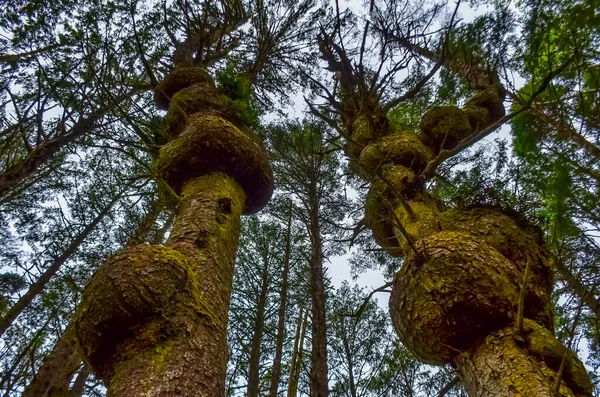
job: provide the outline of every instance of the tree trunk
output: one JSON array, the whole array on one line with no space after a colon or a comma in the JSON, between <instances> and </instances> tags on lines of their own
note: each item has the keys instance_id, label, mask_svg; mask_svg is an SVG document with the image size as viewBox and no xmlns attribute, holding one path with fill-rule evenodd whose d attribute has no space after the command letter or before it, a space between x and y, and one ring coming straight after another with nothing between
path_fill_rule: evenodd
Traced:
<instances>
[{"instance_id":1,"label":"tree trunk","mask_svg":"<svg viewBox=\"0 0 600 397\"><path fill-rule=\"evenodd\" d=\"M46 397L51 389L55 387L60 388L59 384L67 391L72 377L72 376L81 363L81 359L77 351L77 346L75 336L74 328L71 323L65 330L59 339L49 357L45 361L23 393L22 397Z\"/></svg>"},{"instance_id":2,"label":"tree trunk","mask_svg":"<svg viewBox=\"0 0 600 397\"><path fill-rule=\"evenodd\" d=\"M354 377L354 362L350 348L346 332L346 328L343 323L340 329L341 331L343 343L344 350L348 367L348 374L350 386L351 397L357 397L357 392L356 385Z\"/></svg>"},{"instance_id":3,"label":"tree trunk","mask_svg":"<svg viewBox=\"0 0 600 397\"><path fill-rule=\"evenodd\" d=\"M308 310L304 312L304 317L302 317L302 306L301 308L299 318L299 320L292 359L292 363L290 368L290 372L287 395L289 397L296 397L298 388L300 372L303 361L303 351L304 341L306 333L308 321Z\"/></svg>"},{"instance_id":4,"label":"tree trunk","mask_svg":"<svg viewBox=\"0 0 600 397\"><path fill-rule=\"evenodd\" d=\"M480 68L476 65L472 65L452 59L449 57L443 57L439 54L413 44L406 40L401 40L398 41L407 48L428 59L437 62L441 62L450 70L477 85L481 88L493 84L501 85L497 74ZM559 119L554 118L534 103L529 108L531 116L555 130L557 136L569 140L593 157L600 161L600 148L587 140L571 127ZM555 263L556 268L569 287L590 310L595 314L597 318L600 318L600 303L589 290L560 263ZM528 102L512 92L506 94L523 106Z\"/></svg>"},{"instance_id":5,"label":"tree trunk","mask_svg":"<svg viewBox=\"0 0 600 397\"><path fill-rule=\"evenodd\" d=\"M14 304L0 321L0 337L5 332L12 323L44 289L46 285L62 266L77 250L82 243L111 210L114 205L122 198L120 193L80 232L59 257L55 259L51 266L42 273L38 279L30 286L28 291Z\"/></svg>"},{"instance_id":6,"label":"tree trunk","mask_svg":"<svg viewBox=\"0 0 600 397\"><path fill-rule=\"evenodd\" d=\"M591 396L592 389L586 386L588 376L585 367L578 364L578 359L548 332L530 322L527 326L538 329L528 329L531 333L522 342L513 326L493 333L475 351L461 354L456 363L458 373L464 381L465 387L471 397L515 397L519 396L562 397ZM564 358L566 363L559 387L557 389L556 375Z\"/></svg>"},{"instance_id":7,"label":"tree trunk","mask_svg":"<svg viewBox=\"0 0 600 397\"><path fill-rule=\"evenodd\" d=\"M392 255L404 257L403 266L395 275L390 300L390 312L394 327L404 345L421 361L434 365L455 364L471 397L530 396L551 396L556 390L560 396L592 396L592 386L583 364L554 337L551 295L553 277L551 259L544 247L541 231L518 216L491 208L447 209L427 193L424 174L444 150L451 151L466 142L475 142L478 133L504 117L504 90L493 82L484 88L461 109L453 106L437 107L425 113L421 120L419 134L400 133L391 126L376 98L356 98L354 81L365 76L351 75L340 79L344 99L341 114L349 136L361 145L348 145L347 154L356 161L357 172L371 183L365 205L365 220L378 243ZM322 39L323 55L331 71L353 75L353 67L337 47ZM568 361L563 375L559 370L563 357Z\"/></svg>"},{"instance_id":8,"label":"tree trunk","mask_svg":"<svg viewBox=\"0 0 600 397\"><path fill-rule=\"evenodd\" d=\"M285 315L287 307L287 300L288 280L290 264L291 248L292 209L290 204L290 211L288 221L286 236L286 243L283 263L282 278L280 289L280 305L278 311L278 324L276 337L275 352L271 373L271 382L270 386L269 397L277 397L281 374L281 364L283 348L283 344L285 339ZM294 347L298 343L296 339ZM300 312L300 317L303 315Z\"/></svg>"},{"instance_id":9,"label":"tree trunk","mask_svg":"<svg viewBox=\"0 0 600 397\"><path fill-rule=\"evenodd\" d=\"M77 350L78 348L73 323L70 323L60 337L51 353L46 359L24 391L23 397L47 397L56 384L58 389L62 388L66 390L70 384L74 372L81 363L81 358ZM150 208L125 246L132 246L144 242L156 220L164 208L160 200L157 200L152 203ZM87 369L89 376L89 367L85 366Z\"/></svg>"},{"instance_id":10,"label":"tree trunk","mask_svg":"<svg viewBox=\"0 0 600 397\"><path fill-rule=\"evenodd\" d=\"M77 376L75 381L71 390L71 397L81 397L84 391L86 383L91 373L91 369L85 363Z\"/></svg>"},{"instance_id":11,"label":"tree trunk","mask_svg":"<svg viewBox=\"0 0 600 397\"><path fill-rule=\"evenodd\" d=\"M224 391L227 359L226 326L240 218L245 198L244 192L232 178L222 173L215 173L189 181L184 187L180 212L166 247L158 246L140 246L122 253L104 265L104 271L99 270L86 289L76 320L77 334L87 359L108 386L107 396L160 396L165 395L192 396L221 396ZM129 297L134 288L141 288L139 302L137 296ZM145 264L134 269L136 262Z\"/></svg>"},{"instance_id":12,"label":"tree trunk","mask_svg":"<svg viewBox=\"0 0 600 397\"><path fill-rule=\"evenodd\" d=\"M240 216L258 211L269 201L273 188L273 179L266 152L260 141L240 124L226 119L221 109L227 109L228 103L205 70L194 67L175 68L155 90L170 107L164 124L172 140L161 149L156 164L162 178L180 198L180 207L173 229L165 246L140 246L126 249L103 264L87 286L74 319L81 352L98 377L107 383L107 397L144 396L224 396L228 354L226 333L234 264L239 234Z\"/></svg>"},{"instance_id":13,"label":"tree trunk","mask_svg":"<svg viewBox=\"0 0 600 397\"><path fill-rule=\"evenodd\" d=\"M600 300L594 295L598 294L590 290L576 277L572 273L561 260L556 260L554 263L556 269L563 280L567 283L569 290L577 295L581 302L586 305L591 312L595 314L596 318L600 320Z\"/></svg>"},{"instance_id":14,"label":"tree trunk","mask_svg":"<svg viewBox=\"0 0 600 397\"><path fill-rule=\"evenodd\" d=\"M292 354L290 361L290 367L289 374L287 395L290 397L292 396L292 386L294 378L295 370L298 354L299 346L303 324L303 305L301 305L299 311L299 312L293 347Z\"/></svg>"},{"instance_id":15,"label":"tree trunk","mask_svg":"<svg viewBox=\"0 0 600 397\"><path fill-rule=\"evenodd\" d=\"M7 368L2 371L2 377L0 380L0 389L4 389L6 384L10 384L9 380L13 377L14 372L18 367L22 360L29 354L31 354L30 350L33 349L38 342L38 338L44 333L51 319L51 316L42 327L38 330L34 336L22 350L15 358L11 366ZM10 389L10 387L7 387L7 393Z\"/></svg>"},{"instance_id":16,"label":"tree trunk","mask_svg":"<svg viewBox=\"0 0 600 397\"><path fill-rule=\"evenodd\" d=\"M311 282L312 320L311 324L312 338L311 363L310 390L311 397L327 397L328 393L327 345L326 330L325 293L323 270L322 245L319 222L318 207L315 197L311 197L310 219L311 243L311 257L310 261L311 271Z\"/></svg>"},{"instance_id":17,"label":"tree trunk","mask_svg":"<svg viewBox=\"0 0 600 397\"><path fill-rule=\"evenodd\" d=\"M249 365L247 389L247 397L257 397L259 394L260 372L260 351L265 319L265 312L267 300L267 293L269 288L268 257L268 250L263 253L263 267L261 277L260 293L258 298L255 321L251 344L251 349L249 361Z\"/></svg>"}]
</instances>

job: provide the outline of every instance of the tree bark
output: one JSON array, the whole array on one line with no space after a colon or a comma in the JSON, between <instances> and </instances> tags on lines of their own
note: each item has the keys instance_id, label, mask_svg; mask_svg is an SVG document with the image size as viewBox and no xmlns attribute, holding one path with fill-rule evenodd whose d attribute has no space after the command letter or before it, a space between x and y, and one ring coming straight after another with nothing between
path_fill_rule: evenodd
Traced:
<instances>
[{"instance_id":1,"label":"tree bark","mask_svg":"<svg viewBox=\"0 0 600 397\"><path fill-rule=\"evenodd\" d=\"M311 203L310 210L310 223L309 228L311 236L311 257L310 261L311 271L311 287L312 315L311 330L312 339L311 362L310 391L311 397L327 397L328 393L327 345L325 301L325 292L323 270L322 243L321 238L319 221L318 206L315 195L311 195L310 199Z\"/></svg>"},{"instance_id":2,"label":"tree bark","mask_svg":"<svg viewBox=\"0 0 600 397\"><path fill-rule=\"evenodd\" d=\"M390 300L390 312L394 327L404 345L421 361L434 365L455 364L471 397L530 396L592 396L592 386L584 366L553 334L553 318L551 296L553 277L550 255L544 247L540 230L514 214L489 208L447 209L427 193L425 172L444 150L451 151L477 141L477 132L494 125L504 117L504 89L491 80L461 109L453 106L436 107L422 115L419 134L399 133L390 125L377 97L362 98L355 94L354 80L364 78L345 57L341 48L332 43L332 38L321 38L322 54L332 72L351 74L339 79L344 96L341 113L348 137L362 145L347 146L347 154L356 161L357 172L371 183L365 205L365 222L372 230L375 238L391 255L404 257L403 266L395 275ZM560 375L566 357L569 370Z\"/></svg>"},{"instance_id":3,"label":"tree bark","mask_svg":"<svg viewBox=\"0 0 600 397\"><path fill-rule=\"evenodd\" d=\"M74 319L80 351L97 376L108 384L107 397L143 396L222 396L225 392L227 358L227 326L234 265L239 235L241 215L255 213L266 205L273 193L273 176L263 143L239 121L226 96L217 88L208 72L201 67L177 67L155 89L155 101L170 108L163 124L172 140L161 148L156 163L161 177L180 198L180 208L172 231L165 245L139 246L125 249L102 265L87 286Z\"/></svg>"},{"instance_id":4,"label":"tree bark","mask_svg":"<svg viewBox=\"0 0 600 397\"><path fill-rule=\"evenodd\" d=\"M568 397L591 396L591 384L589 390L585 386L587 374L584 365L579 366L576 362L576 357L571 353L565 354L565 349L557 340L553 340L554 348L541 351L536 350L541 344L535 339L540 337L539 332L535 331L522 342L513 326L503 330L493 333L485 339L484 343L473 352L463 353L456 362L457 371L464 381L465 388L471 397L515 397L519 396L554 397ZM563 359L563 355L569 370L563 374L558 390L556 386L556 375ZM542 336L547 344L549 338L553 338L549 332Z\"/></svg>"},{"instance_id":5,"label":"tree bark","mask_svg":"<svg viewBox=\"0 0 600 397\"><path fill-rule=\"evenodd\" d=\"M112 209L112 207L122 198L120 193L80 232L59 257L55 259L50 267L44 271L36 281L31 285L26 293L14 304L0 321L0 337L5 332L12 323L44 289L47 284L58 271L65 262L76 252L79 247L88 236Z\"/></svg>"},{"instance_id":6,"label":"tree bark","mask_svg":"<svg viewBox=\"0 0 600 397\"><path fill-rule=\"evenodd\" d=\"M190 181L183 187L180 210L174 228L165 246L142 246L123 252L103 266L88 285L75 319L77 334L86 357L101 378L106 381L108 389L107 396L221 396L224 391L227 359L227 343L226 336L229 302L241 215L245 200L245 193L232 178L222 173L213 173ZM141 301L133 300L131 287L138 289L142 295Z\"/></svg>"},{"instance_id":7,"label":"tree bark","mask_svg":"<svg viewBox=\"0 0 600 397\"><path fill-rule=\"evenodd\" d=\"M282 278L280 289L280 305L278 311L278 323L275 348L275 353L271 373L271 381L269 393L269 397L277 397L281 374L281 364L284 340L285 338L285 315L287 307L287 301L288 281L290 264L291 248L292 209L290 204L290 211L288 221L286 236L286 243L283 263ZM303 315L300 312L300 317ZM295 347L297 342L295 340Z\"/></svg>"},{"instance_id":8,"label":"tree bark","mask_svg":"<svg viewBox=\"0 0 600 397\"><path fill-rule=\"evenodd\" d=\"M52 388L68 390L69 385L73 374L82 362L77 350L77 345L75 337L74 327L71 323L65 330L59 339L49 357L39 369L30 383L23 392L23 397L46 397Z\"/></svg>"},{"instance_id":9,"label":"tree bark","mask_svg":"<svg viewBox=\"0 0 600 397\"><path fill-rule=\"evenodd\" d=\"M296 337L294 345L294 351L292 357L292 363L290 368L290 372L287 395L289 397L296 397L298 389L299 378L303 360L303 351L304 341L306 333L308 321L308 309L304 313L304 318L302 315L302 307L301 307Z\"/></svg>"},{"instance_id":10,"label":"tree bark","mask_svg":"<svg viewBox=\"0 0 600 397\"><path fill-rule=\"evenodd\" d=\"M47 397L56 384L56 388L66 390L70 384L74 372L81 363L81 358L77 350L78 349L76 337L73 324L70 323L60 337L51 353L46 359L24 391L23 397ZM157 200L152 203L150 208L137 228L125 245L125 247L132 246L144 242L156 220L164 208L164 206L161 201ZM89 367L85 367L89 376Z\"/></svg>"},{"instance_id":11,"label":"tree bark","mask_svg":"<svg viewBox=\"0 0 600 397\"><path fill-rule=\"evenodd\" d=\"M341 331L344 350L348 367L348 374L350 387L351 397L357 397L357 392L356 385L354 377L354 362L350 348L346 332L345 325L341 324L342 325L340 329Z\"/></svg>"},{"instance_id":12,"label":"tree bark","mask_svg":"<svg viewBox=\"0 0 600 397\"><path fill-rule=\"evenodd\" d=\"M572 273L561 260L556 260L554 263L556 269L561 277L567 284L570 290L575 293L583 304L585 304L591 312L595 314L596 318L600 320L600 300L596 298L595 294L582 284L580 280L572 274Z\"/></svg>"},{"instance_id":13,"label":"tree bark","mask_svg":"<svg viewBox=\"0 0 600 397\"><path fill-rule=\"evenodd\" d=\"M261 283L259 296L257 302L257 308L251 344L251 349L249 361L249 365L247 389L247 397L257 397L259 394L260 372L261 345L264 328L266 303L267 303L267 294L269 287L268 251L262 252L263 258L263 267L261 277Z\"/></svg>"},{"instance_id":14,"label":"tree bark","mask_svg":"<svg viewBox=\"0 0 600 397\"><path fill-rule=\"evenodd\" d=\"M76 378L71 391L71 397L81 397L84 391L86 383L91 373L91 369L85 363Z\"/></svg>"}]
</instances>

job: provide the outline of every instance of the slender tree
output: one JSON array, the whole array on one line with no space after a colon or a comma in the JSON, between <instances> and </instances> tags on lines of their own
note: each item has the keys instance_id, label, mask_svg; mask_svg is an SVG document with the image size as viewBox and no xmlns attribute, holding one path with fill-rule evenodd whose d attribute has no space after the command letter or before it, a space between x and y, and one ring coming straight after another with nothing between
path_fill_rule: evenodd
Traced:
<instances>
[{"instance_id":1,"label":"slender tree","mask_svg":"<svg viewBox=\"0 0 600 397\"><path fill-rule=\"evenodd\" d=\"M285 339L286 314L288 297L290 265L291 265L292 235L292 222L293 210L291 202L289 202L289 213L287 223L287 229L285 233L285 249L283 259L283 265L281 282L279 287L280 291L279 298L279 302L276 339L275 344L275 352L271 372L271 381L269 391L269 397L277 397L281 376L281 365L283 350L283 346Z\"/></svg>"},{"instance_id":2,"label":"slender tree","mask_svg":"<svg viewBox=\"0 0 600 397\"><path fill-rule=\"evenodd\" d=\"M311 338L312 342L310 387L312 396L326 396L328 392L326 304L326 284L323 264L327 255L325 239L327 234L335 233L336 223L340 222L345 212L344 201L339 192L340 185L337 173L337 164L336 149L329 146L325 141L326 128L324 124L306 122L301 125L292 123L272 129L270 139L277 176L280 188L291 193L298 201L295 211L296 217L304 223L310 238L311 253L309 261L311 272L310 282L312 307L311 314Z\"/></svg>"}]
</instances>

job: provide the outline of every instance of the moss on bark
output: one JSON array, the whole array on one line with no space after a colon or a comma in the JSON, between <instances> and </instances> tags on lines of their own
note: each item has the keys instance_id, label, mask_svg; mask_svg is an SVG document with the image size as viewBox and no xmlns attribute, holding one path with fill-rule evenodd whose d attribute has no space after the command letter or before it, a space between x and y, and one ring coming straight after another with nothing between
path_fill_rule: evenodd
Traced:
<instances>
[{"instance_id":1,"label":"moss on bark","mask_svg":"<svg viewBox=\"0 0 600 397\"><path fill-rule=\"evenodd\" d=\"M433 108L424 114L420 123L421 132L418 137L436 154L443 149L452 149L463 139L472 134L472 128L467 114L460 109L453 106L443 106Z\"/></svg>"},{"instance_id":2,"label":"moss on bark","mask_svg":"<svg viewBox=\"0 0 600 397\"><path fill-rule=\"evenodd\" d=\"M166 246L140 246L123 251L103 265L87 287L75 319L75 326L81 353L99 377L107 383L109 396L223 396L227 361L227 323L235 257L238 242L241 214L256 212L268 202L273 190L273 177L262 142L252 133L235 125L236 120L229 111L207 72L196 67L176 68L156 89L156 102L164 107L170 103L169 113L163 128L172 141L161 149L157 161L157 167L164 178L180 195L180 208Z\"/></svg>"},{"instance_id":3,"label":"moss on bark","mask_svg":"<svg viewBox=\"0 0 600 397\"><path fill-rule=\"evenodd\" d=\"M178 67L173 70L155 87L154 96L156 106L160 109L166 110L169 109L170 100L180 90L198 83L214 85L212 78L205 69L198 67Z\"/></svg>"},{"instance_id":4,"label":"moss on bark","mask_svg":"<svg viewBox=\"0 0 600 397\"><path fill-rule=\"evenodd\" d=\"M525 396L548 397L591 397L592 393L587 374L581 374L582 378L575 382L568 374L562 376L558 394L554 391L557 375L557 370L548 365L545 361L531 351L531 342L529 347L523 343L512 326L493 332L485 338L482 344L472 351L463 352L457 359L455 363L458 372L463 380L470 397L518 397ZM533 322L527 321L528 327L535 326ZM575 357L579 367L584 367ZM545 336L551 335L548 330Z\"/></svg>"},{"instance_id":5,"label":"moss on bark","mask_svg":"<svg viewBox=\"0 0 600 397\"><path fill-rule=\"evenodd\" d=\"M234 177L239 184L243 187L247 195L245 214L255 213L266 205L273 193L273 177L268 158L260 140L251 133L242 130L223 118L217 116L203 115L190 117L185 131L175 140L166 145L161 149L157 162L157 167L162 176L176 192L180 192L181 187L185 181L211 172L222 171Z\"/></svg>"},{"instance_id":6,"label":"moss on bark","mask_svg":"<svg viewBox=\"0 0 600 397\"><path fill-rule=\"evenodd\" d=\"M99 376L108 383L109 396L149 395L218 396L223 392L227 357L226 330L228 309L241 215L245 200L245 192L234 179L223 173L214 173L189 181L183 188L179 215L166 246L140 246L129 249L117 255L101 267L85 290L82 304L76 315L76 330L83 355Z\"/></svg>"},{"instance_id":7,"label":"moss on bark","mask_svg":"<svg viewBox=\"0 0 600 397\"><path fill-rule=\"evenodd\" d=\"M439 365L451 362L458 352L477 346L489 332L507 325L516 315L521 273L515 265L490 246L475 241L468 235L456 232L439 232L419 241L418 246L426 260L421 264L410 256L395 278L390 303L390 310L394 326L406 346L425 362Z\"/></svg>"},{"instance_id":8,"label":"moss on bark","mask_svg":"<svg viewBox=\"0 0 600 397\"><path fill-rule=\"evenodd\" d=\"M539 230L509 212L490 208L454 209L444 210L438 201L428 196L424 190L424 179L416 178L418 183L406 183L401 176L387 177L389 186L378 176L387 169L405 167L418 176L438 152L453 148L462 140L503 117L505 113L503 88L493 84L484 88L461 109L447 106L432 109L422 117L420 134L398 133L388 134L389 126L367 122L358 109L367 108L374 114L381 114L381 108L372 103L359 103L360 97L343 98L341 106L344 123L356 144L348 143L347 153L354 157L361 147L359 162L350 159L350 168L367 181L373 181L365 206L365 219L379 244L393 255L407 258L394 280L390 302L390 310L394 326L404 344L418 357L428 363L457 365L471 396L518 396L551 395L556 374L556 362L550 363L566 348L552 337L552 306L550 296L552 285L552 259L544 247ZM573 361L561 387L561 396L588 395L589 380L580 362L568 354ZM522 295L524 300L523 315L525 322L539 324L540 329L526 340L512 331L516 326ZM395 190L406 200L395 200L390 193ZM514 341L519 339L530 347L522 346Z\"/></svg>"},{"instance_id":9,"label":"moss on bark","mask_svg":"<svg viewBox=\"0 0 600 397\"><path fill-rule=\"evenodd\" d=\"M370 144L363 149L360 155L360 164L373 172L377 172L383 165L390 164L401 165L410 169L417 173L424 169L427 164L433 157L432 151L421 142L415 135L401 133L386 136Z\"/></svg>"},{"instance_id":10,"label":"moss on bark","mask_svg":"<svg viewBox=\"0 0 600 397\"><path fill-rule=\"evenodd\" d=\"M386 250L391 256L401 256L404 254L400 248L394 229L393 222L389 212L398 205L400 199L398 195L411 190L411 186L415 183L415 175L411 170L405 167L396 165L388 165L381 168L381 177L375 180L372 184L367 195L365 206L365 218L366 224L372 231L374 237L378 244Z\"/></svg>"},{"instance_id":11,"label":"moss on bark","mask_svg":"<svg viewBox=\"0 0 600 397\"><path fill-rule=\"evenodd\" d=\"M198 113L207 114L226 114L227 108L221 97L220 91L210 83L206 82L204 83L199 83L189 87L180 90L173 95L170 102L169 111L166 116L163 123L165 130L172 139L176 138L183 130L188 123L191 116Z\"/></svg>"},{"instance_id":12,"label":"moss on bark","mask_svg":"<svg viewBox=\"0 0 600 397\"><path fill-rule=\"evenodd\" d=\"M503 117L505 113L505 110L502 98L504 98L504 89L496 85L492 85L476 94L476 95L465 104L465 109L476 107L483 107L489 111L490 122L496 121Z\"/></svg>"}]
</instances>

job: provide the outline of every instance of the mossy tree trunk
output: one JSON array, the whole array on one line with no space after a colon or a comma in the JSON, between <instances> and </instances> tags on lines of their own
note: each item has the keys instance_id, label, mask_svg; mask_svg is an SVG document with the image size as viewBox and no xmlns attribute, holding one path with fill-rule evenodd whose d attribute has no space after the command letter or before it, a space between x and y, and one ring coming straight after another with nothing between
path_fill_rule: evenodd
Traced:
<instances>
[{"instance_id":1,"label":"mossy tree trunk","mask_svg":"<svg viewBox=\"0 0 600 397\"><path fill-rule=\"evenodd\" d=\"M298 324L294 346L294 350L292 355L288 385L287 394L288 397L296 397L298 389L299 379L301 368L303 365L304 343L308 321L308 310L304 311L304 315L301 307L298 320Z\"/></svg>"},{"instance_id":2,"label":"mossy tree trunk","mask_svg":"<svg viewBox=\"0 0 600 397\"><path fill-rule=\"evenodd\" d=\"M164 123L165 133L173 139L160 150L156 165L163 179L180 197L179 211L169 238L164 246L139 246L126 249L105 263L88 284L75 317L76 332L85 361L108 386L107 396L222 396L225 392L226 363L228 358L226 337L229 303L241 215L258 211L267 203L272 193L273 179L266 153L260 140L245 127L225 96L216 88L212 79L205 70L199 67L180 65L174 69L156 89L156 104L169 110Z\"/></svg>"},{"instance_id":3,"label":"mossy tree trunk","mask_svg":"<svg viewBox=\"0 0 600 397\"><path fill-rule=\"evenodd\" d=\"M399 44L432 61L441 63L449 70L461 76L477 86L484 87L491 84L500 85L500 81L497 74L473 64L447 56L443 56L438 52L431 51L400 38L396 38ZM528 111L533 118L555 130L557 137L570 140L596 159L600 160L600 148L589 142L570 126L565 124L562 120L555 119L547 114L534 103L529 106ZM595 293L582 284L561 261L555 261L555 268L561 277L579 298L596 316L600 319L600 301L595 297ZM522 106L526 106L528 102L518 95L509 92L508 96Z\"/></svg>"},{"instance_id":4,"label":"mossy tree trunk","mask_svg":"<svg viewBox=\"0 0 600 397\"><path fill-rule=\"evenodd\" d=\"M426 192L425 179L443 151L451 151L467 140L472 141L482 131L504 116L504 89L493 82L484 88L461 109L451 106L433 108L422 117L419 131L398 131L390 125L377 95L370 95L354 85L362 78L330 38L324 37L320 45L330 70L339 73L342 93L341 116L349 141L346 149L352 169L371 183L365 206L365 220L378 243L391 255L404 258L403 268L395 275L390 302L390 311L394 327L405 346L424 362L437 365L450 364L456 367L470 396L592 396L592 387L583 364L554 337L551 298L553 275L552 259L544 247L541 231L518 216L492 208L448 209ZM557 379L563 356L570 367Z\"/></svg>"},{"instance_id":5,"label":"mossy tree trunk","mask_svg":"<svg viewBox=\"0 0 600 397\"><path fill-rule=\"evenodd\" d=\"M74 327L70 324L65 330L57 342L48 358L36 373L33 379L22 394L23 397L46 397L53 388L58 388L63 389L66 383L67 389L73 375L81 364L81 359L77 350L77 346Z\"/></svg>"},{"instance_id":6,"label":"mossy tree trunk","mask_svg":"<svg viewBox=\"0 0 600 397\"><path fill-rule=\"evenodd\" d=\"M71 322L61 335L51 353L45 360L23 392L23 397L44 397L61 394L60 390L68 390L74 373L81 366L81 359L78 348L74 327ZM165 207L165 201L161 200L155 200L151 204L148 210L125 245L126 248L140 244L147 240L153 226ZM91 225L92 229L102 218L100 217L93 221ZM84 367L89 375L89 370L87 366Z\"/></svg>"}]
</instances>

